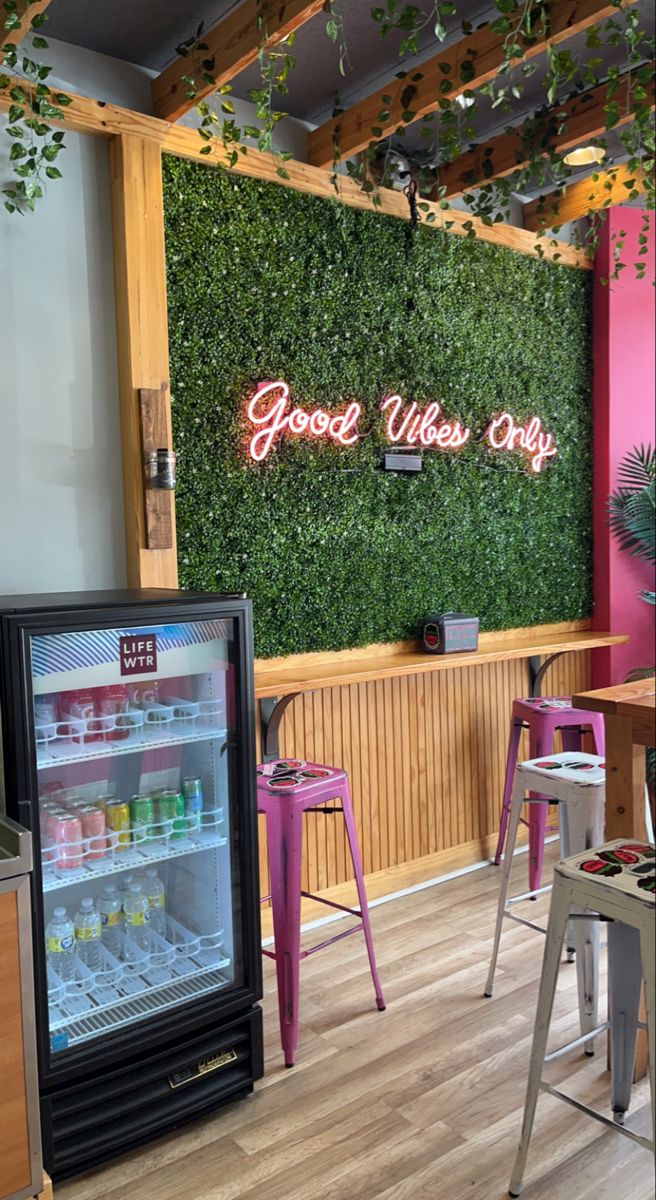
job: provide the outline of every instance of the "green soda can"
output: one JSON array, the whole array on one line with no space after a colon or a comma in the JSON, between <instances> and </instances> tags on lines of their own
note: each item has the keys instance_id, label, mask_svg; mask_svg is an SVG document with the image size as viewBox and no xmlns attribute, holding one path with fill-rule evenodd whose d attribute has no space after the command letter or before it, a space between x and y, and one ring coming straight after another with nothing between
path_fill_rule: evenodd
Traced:
<instances>
[{"instance_id":1,"label":"green soda can","mask_svg":"<svg viewBox=\"0 0 656 1200\"><path fill-rule=\"evenodd\" d=\"M131 797L130 804L130 814L133 838L136 844L154 840L156 833L154 826L154 808L153 799L147 794L136 794Z\"/></svg>"},{"instance_id":2,"label":"green soda can","mask_svg":"<svg viewBox=\"0 0 656 1200\"><path fill-rule=\"evenodd\" d=\"M161 827L165 822L170 823L160 830L160 835L167 840L179 840L185 836L185 804L183 794L171 790L160 792L157 798L157 820Z\"/></svg>"}]
</instances>

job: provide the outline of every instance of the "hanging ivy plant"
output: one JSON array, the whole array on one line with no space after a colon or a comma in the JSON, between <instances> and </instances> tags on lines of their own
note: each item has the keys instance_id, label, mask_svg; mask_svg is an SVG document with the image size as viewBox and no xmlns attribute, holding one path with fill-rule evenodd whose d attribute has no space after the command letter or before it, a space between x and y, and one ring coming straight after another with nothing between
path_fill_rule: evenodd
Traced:
<instances>
[{"instance_id":1,"label":"hanging ivy plant","mask_svg":"<svg viewBox=\"0 0 656 1200\"><path fill-rule=\"evenodd\" d=\"M37 52L48 47L48 42L39 32L48 18L46 13L35 13L31 18L27 35L19 40L12 40L23 28L18 12L17 0L3 0L5 42L0 51L2 63L12 74L0 74L0 88L8 90L11 101L6 132L12 144L9 156L15 180L3 189L5 207L9 213L33 211L37 202L44 194L45 180L61 179L61 172L55 163L65 144L63 131L52 128L50 121L64 119L64 108L72 102L66 94L52 91L46 82L53 69L42 62ZM29 8L37 0L27 0L29 16Z\"/></svg>"},{"instance_id":2,"label":"hanging ivy plant","mask_svg":"<svg viewBox=\"0 0 656 1200\"><path fill-rule=\"evenodd\" d=\"M488 28L503 37L500 67L492 80L479 87L467 87L476 80L476 47L467 45L456 73L447 58L438 64L441 75L436 108L419 119L422 150L412 156L413 191L419 190L418 212L428 223L436 219L430 199L446 211L450 206L442 173L476 142L475 119L483 100L516 121L505 132L521 130L522 162L512 174L496 179L493 149L483 157L482 179L472 176L463 197L471 213L486 225L510 220L513 195L543 189L548 193L538 204L537 252L544 256L546 230L558 233L561 195L576 175L559 150L569 119L561 104L564 91L581 96L602 82L606 82L605 132L620 140L623 155L622 180L628 202L643 194L645 214L635 269L638 278L645 276L649 219L656 205L654 182L655 145L652 106L654 40L642 27L639 12L626 0L612 0L615 15L588 28L580 52L549 41L549 7L544 0L494 0L498 14ZM6 207L11 213L33 209L48 179L61 177L55 161L64 147L64 133L51 130L52 120L62 121L69 97L48 88L50 69L38 54L48 46L40 32L47 14L34 14L25 39L11 38L24 28L16 0L1 0L7 40L0 53L10 75L0 75L0 85L11 97L8 128L15 181L4 190ZM343 170L379 206L379 187L393 182L394 150L417 119L413 104L423 69L403 66L424 48L427 31L438 46L454 28L456 0L425 0L423 7L387 0L369 11L380 36L400 33L401 121L387 134L395 88L393 83L371 125L369 145L342 166L338 131L334 139L333 186L338 197ZM211 156L215 138L224 147L228 169L249 151L244 139L277 156L279 177L290 178L284 164L292 153L277 149L275 131L286 114L279 106L296 62L293 33L279 42L268 35L269 0L257 0L260 84L248 94L256 109L253 123L237 124L231 83L217 87L212 98L197 103L202 155ZM201 26L175 49L190 63L184 79L189 101L216 83L215 64ZM605 207L612 205L621 170L610 161L603 180L609 196L606 205L590 207L588 225L574 227L573 243L592 257L598 245ZM338 56L339 73L344 77L352 71L341 0L324 0L325 31ZM539 67L531 52L537 41L545 40L544 104L532 112L518 114L527 81ZM624 52L622 66L604 67L603 47L617 47ZM625 268L623 238L616 240L614 278ZM458 27L465 42L475 28L464 19ZM610 153L609 137L594 139L602 151ZM465 226L470 240L477 235L473 220ZM337 96L332 116L340 116L343 107Z\"/></svg>"}]
</instances>

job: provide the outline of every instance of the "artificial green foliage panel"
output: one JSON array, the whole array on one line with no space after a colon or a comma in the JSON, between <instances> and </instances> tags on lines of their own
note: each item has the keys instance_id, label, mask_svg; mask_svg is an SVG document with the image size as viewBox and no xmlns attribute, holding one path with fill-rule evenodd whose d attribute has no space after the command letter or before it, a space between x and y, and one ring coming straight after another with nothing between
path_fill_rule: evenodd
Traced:
<instances>
[{"instance_id":1,"label":"artificial green foliage panel","mask_svg":"<svg viewBox=\"0 0 656 1200\"><path fill-rule=\"evenodd\" d=\"M485 630L577 619L591 612L591 394L589 274L421 227L414 236L406 223L168 157L164 165L172 397L175 447L178 454L177 516L181 587L205 590L246 590L254 601L256 650L260 657L414 637L422 616L439 609L478 614ZM361 441L350 449L299 438L285 440L261 465L249 460L246 404L258 381L285 379L299 405L336 409L355 399L363 405ZM425 450L423 472L412 477L385 473L379 467L385 443L379 404L390 391L421 404L440 399L445 415L472 427L472 440L457 454ZM558 444L559 454L536 476L519 453L492 453L481 439L491 415L506 408L520 421L537 413Z\"/></svg>"}]
</instances>

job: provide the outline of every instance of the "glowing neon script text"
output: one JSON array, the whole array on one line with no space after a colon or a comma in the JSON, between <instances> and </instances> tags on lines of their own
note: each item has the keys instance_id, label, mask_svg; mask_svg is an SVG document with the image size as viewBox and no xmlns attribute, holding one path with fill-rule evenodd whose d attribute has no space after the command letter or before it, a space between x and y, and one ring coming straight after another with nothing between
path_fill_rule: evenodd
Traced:
<instances>
[{"instance_id":1,"label":"glowing neon script text","mask_svg":"<svg viewBox=\"0 0 656 1200\"><path fill-rule=\"evenodd\" d=\"M410 404L405 413L399 418L404 406L404 400L398 395L391 395L380 405L383 411L390 410L386 425L387 439L393 443L403 442L408 445L414 445L418 443L422 446L456 450L464 445L470 436L470 430L457 422L442 421L436 425L441 410L439 402L431 402L422 413L414 401Z\"/></svg>"},{"instance_id":2,"label":"glowing neon script text","mask_svg":"<svg viewBox=\"0 0 656 1200\"><path fill-rule=\"evenodd\" d=\"M272 448L275 438L287 430L293 434L304 434L317 437L326 435L343 446L350 446L360 439L357 424L361 414L361 405L353 401L343 413L330 415L319 407L311 413L297 407L289 410L289 387L285 382L279 381L260 385L252 397L248 407L248 417L252 424L261 427L252 437L249 446L251 457L256 461L262 461ZM266 411L262 412L259 407L263 398L277 392L278 396Z\"/></svg>"},{"instance_id":3,"label":"glowing neon script text","mask_svg":"<svg viewBox=\"0 0 656 1200\"><path fill-rule=\"evenodd\" d=\"M558 453L551 434L543 431L540 418L535 416L524 426L518 426L510 413L504 412L497 417L492 419L486 432L486 436L493 450L507 450L521 449L530 456L532 470L538 474L544 465L545 460Z\"/></svg>"}]
</instances>

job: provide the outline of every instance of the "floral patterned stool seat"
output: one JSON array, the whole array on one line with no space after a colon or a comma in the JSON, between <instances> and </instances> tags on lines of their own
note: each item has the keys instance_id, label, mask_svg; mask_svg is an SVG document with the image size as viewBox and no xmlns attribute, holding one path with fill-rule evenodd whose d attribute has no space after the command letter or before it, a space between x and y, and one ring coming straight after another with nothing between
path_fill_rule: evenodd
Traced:
<instances>
[{"instance_id":1,"label":"floral patterned stool seat","mask_svg":"<svg viewBox=\"0 0 656 1200\"><path fill-rule=\"evenodd\" d=\"M509 1196L518 1197L521 1190L538 1097L541 1090L561 1099L654 1152L656 1141L655 1069L656 1052L656 850L652 844L619 839L565 859L556 865L531 1056L527 1093L520 1141L509 1187ZM593 913L608 922L609 1020L593 1033L611 1029L611 1099L614 1121L552 1086L542 1078L543 1065L579 1044L582 1038L549 1054L545 1054L563 941L570 914ZM623 1128L623 1117L629 1105L637 1033L641 983L645 985L653 1130L651 1140Z\"/></svg>"}]
</instances>

